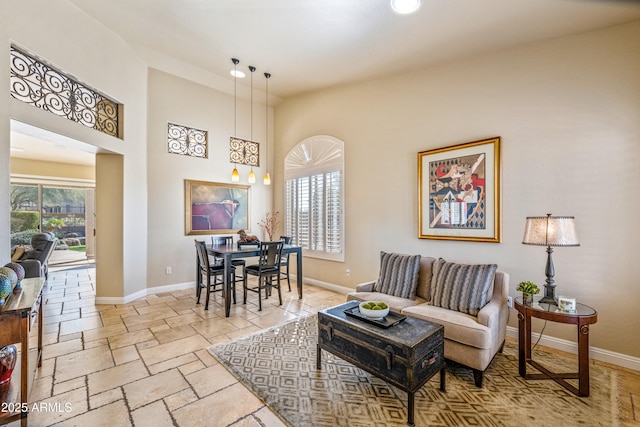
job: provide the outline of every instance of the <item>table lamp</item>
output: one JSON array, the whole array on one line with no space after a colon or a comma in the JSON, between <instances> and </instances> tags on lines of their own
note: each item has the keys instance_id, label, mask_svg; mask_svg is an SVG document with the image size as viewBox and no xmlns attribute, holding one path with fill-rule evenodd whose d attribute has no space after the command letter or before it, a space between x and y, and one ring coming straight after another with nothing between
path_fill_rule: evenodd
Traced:
<instances>
[{"instance_id":1,"label":"table lamp","mask_svg":"<svg viewBox=\"0 0 640 427\"><path fill-rule=\"evenodd\" d=\"M555 273L554 267L552 259L553 246L579 246L574 216L553 216L547 213L547 216L539 217L526 217L525 231L522 244L547 246L547 252L548 256L545 270L546 278L544 297L538 303L543 303L556 305L554 277Z\"/></svg>"}]
</instances>

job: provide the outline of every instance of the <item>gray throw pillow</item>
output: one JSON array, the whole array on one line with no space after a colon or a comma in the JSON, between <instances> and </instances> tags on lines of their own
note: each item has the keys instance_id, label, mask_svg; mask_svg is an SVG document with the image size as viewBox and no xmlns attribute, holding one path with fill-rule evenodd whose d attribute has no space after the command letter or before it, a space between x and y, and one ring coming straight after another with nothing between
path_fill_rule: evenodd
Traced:
<instances>
[{"instance_id":1,"label":"gray throw pillow","mask_svg":"<svg viewBox=\"0 0 640 427\"><path fill-rule=\"evenodd\" d=\"M398 297L405 298L415 299L415 295L419 276L420 255L406 255L381 251L380 256L380 269L379 276L374 288L375 291Z\"/></svg>"},{"instance_id":2,"label":"gray throw pillow","mask_svg":"<svg viewBox=\"0 0 640 427\"><path fill-rule=\"evenodd\" d=\"M478 312L490 301L493 291L495 273L497 269L497 264L481 265L458 264L447 262L441 258L434 262L431 291L431 304L436 306L477 316Z\"/></svg>"}]
</instances>

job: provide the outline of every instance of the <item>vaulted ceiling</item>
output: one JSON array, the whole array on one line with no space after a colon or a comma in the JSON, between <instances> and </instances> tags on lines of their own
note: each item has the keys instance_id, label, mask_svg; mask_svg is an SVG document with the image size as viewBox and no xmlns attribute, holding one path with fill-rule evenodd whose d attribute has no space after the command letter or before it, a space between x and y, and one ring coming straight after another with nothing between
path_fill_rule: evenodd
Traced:
<instances>
[{"instance_id":1,"label":"vaulted ceiling","mask_svg":"<svg viewBox=\"0 0 640 427\"><path fill-rule=\"evenodd\" d=\"M229 73L233 68L231 57L241 59L237 69L246 71L249 65L255 66L260 74L270 71L269 90L271 103L297 94L424 68L540 41L640 20L640 0L423 0L417 12L411 15L399 15L392 10L387 0L67 0L118 35L154 68L172 72L180 71L180 75L231 93L234 81ZM12 157L32 158L37 154L47 159L60 158L75 162L73 153L78 154L78 163L89 164L93 161L92 147L72 143L13 123L12 146L30 147L26 152L12 152ZM238 85L249 85L246 79Z\"/></svg>"},{"instance_id":2,"label":"vaulted ceiling","mask_svg":"<svg viewBox=\"0 0 640 427\"><path fill-rule=\"evenodd\" d=\"M269 91L280 98L300 93L417 69L552 38L593 30L640 19L640 1L632 0L424 0L416 13L401 16L392 10L387 0L68 0L117 33L156 68L163 68L163 62L178 61L230 80L231 57L240 59L239 69L246 71L248 65L256 66L258 72L270 71Z\"/></svg>"}]
</instances>

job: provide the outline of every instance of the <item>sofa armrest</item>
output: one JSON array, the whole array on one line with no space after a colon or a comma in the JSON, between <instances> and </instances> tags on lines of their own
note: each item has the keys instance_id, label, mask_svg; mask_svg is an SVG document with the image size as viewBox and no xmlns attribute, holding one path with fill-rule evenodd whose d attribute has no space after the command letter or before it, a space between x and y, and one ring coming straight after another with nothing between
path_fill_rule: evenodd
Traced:
<instances>
[{"instance_id":1,"label":"sofa armrest","mask_svg":"<svg viewBox=\"0 0 640 427\"><path fill-rule=\"evenodd\" d=\"M24 268L25 272L25 278L41 277L41 271L42 265L40 261L36 259L24 259L17 262Z\"/></svg>"},{"instance_id":2,"label":"sofa armrest","mask_svg":"<svg viewBox=\"0 0 640 427\"><path fill-rule=\"evenodd\" d=\"M478 322L483 325L492 329L497 329L499 325L500 319L500 314L501 302L494 298L479 311L477 316Z\"/></svg>"},{"instance_id":3,"label":"sofa armrest","mask_svg":"<svg viewBox=\"0 0 640 427\"><path fill-rule=\"evenodd\" d=\"M498 330L506 329L507 322L509 319L509 309L507 306L507 297L509 293L509 275L502 271L496 272L496 277L493 288L493 294L489 303L480 309L478 313L478 323L490 327L500 329Z\"/></svg>"},{"instance_id":4,"label":"sofa armrest","mask_svg":"<svg viewBox=\"0 0 640 427\"><path fill-rule=\"evenodd\" d=\"M374 281L369 281L371 282L366 282L356 285L355 291L358 292L373 292L373 288L375 283L377 283Z\"/></svg>"}]
</instances>

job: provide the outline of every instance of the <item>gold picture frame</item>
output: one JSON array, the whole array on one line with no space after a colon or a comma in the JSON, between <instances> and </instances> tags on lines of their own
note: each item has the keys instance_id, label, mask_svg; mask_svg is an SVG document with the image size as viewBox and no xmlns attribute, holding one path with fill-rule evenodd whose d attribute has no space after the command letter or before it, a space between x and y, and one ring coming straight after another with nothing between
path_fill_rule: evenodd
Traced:
<instances>
[{"instance_id":1,"label":"gold picture frame","mask_svg":"<svg viewBox=\"0 0 640 427\"><path fill-rule=\"evenodd\" d=\"M185 180L185 235L229 234L237 232L241 229L250 231L250 193L251 189L249 185L245 185L189 180Z\"/></svg>"},{"instance_id":2,"label":"gold picture frame","mask_svg":"<svg viewBox=\"0 0 640 427\"><path fill-rule=\"evenodd\" d=\"M501 241L501 190L500 186L501 168L501 137L494 137L467 143L419 152L418 157L419 217L419 238L424 239L471 241L497 243Z\"/></svg>"}]
</instances>

